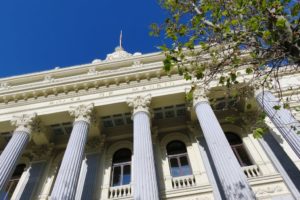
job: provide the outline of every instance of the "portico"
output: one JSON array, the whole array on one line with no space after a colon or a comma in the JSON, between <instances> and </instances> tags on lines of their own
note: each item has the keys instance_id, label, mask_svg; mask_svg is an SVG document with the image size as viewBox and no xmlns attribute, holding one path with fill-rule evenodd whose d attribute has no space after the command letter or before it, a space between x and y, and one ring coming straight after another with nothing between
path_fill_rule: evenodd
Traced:
<instances>
[{"instance_id":1,"label":"portico","mask_svg":"<svg viewBox=\"0 0 300 200\"><path fill-rule=\"evenodd\" d=\"M289 186L284 180L261 145L245 127L242 123L229 123L225 118L232 115L243 115L242 103L225 109L222 105L225 95L221 91L217 96L212 88L220 87L216 84L203 88L200 83L193 94L192 102L186 101L186 91L190 91L192 83L182 79L176 72L168 74L161 70L163 56L159 54L139 55L119 54L117 52L112 59L85 65L49 71L33 75L22 76L4 80L10 83L11 87L0 90L0 126L2 130L0 145L2 149L0 157L0 187L3 195L10 195L14 200L25 194L32 199L72 199L81 197L83 199L131 199L150 200L183 198L218 199L223 195L227 199L247 199L264 198L270 195L275 197L286 196L292 197ZM17 166L23 163L26 165L20 176L15 189L10 194L7 188ZM215 96L218 107L208 100ZM299 159L293 159L298 167ZM45 152L43 157L36 152ZM14 120L14 127L8 124ZM287 144L284 148L292 148ZM206 145L198 141L205 141Z\"/></svg>"}]
</instances>

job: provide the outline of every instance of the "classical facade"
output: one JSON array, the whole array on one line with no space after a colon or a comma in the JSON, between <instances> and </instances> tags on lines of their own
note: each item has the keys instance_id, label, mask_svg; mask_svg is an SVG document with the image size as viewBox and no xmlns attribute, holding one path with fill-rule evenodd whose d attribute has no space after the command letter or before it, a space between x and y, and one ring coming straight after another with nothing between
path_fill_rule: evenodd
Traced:
<instances>
[{"instance_id":1,"label":"classical facade","mask_svg":"<svg viewBox=\"0 0 300 200\"><path fill-rule=\"evenodd\" d=\"M286 109L282 106L275 110L274 106L282 105L271 87L269 91L262 91L258 88L248 89L252 96L238 101L214 80L204 88L185 80L175 72L167 73L162 70L163 55L159 53L145 54L131 54L118 47L114 53L108 55L105 60L96 60L88 64L5 78L0 79L0 199L38 199L42 200L99 199L103 200L116 199L152 200L165 199L183 200L258 199L286 200L300 199L300 157L299 116L300 71L297 75L286 70L281 73L283 95L289 99L291 109ZM270 132L261 139L254 139L250 126L257 120L254 108L261 108L267 115L265 122ZM186 101L186 94L190 91L193 86L193 101ZM250 81L246 74L240 77L241 84ZM227 120L233 116L236 120Z\"/></svg>"}]
</instances>

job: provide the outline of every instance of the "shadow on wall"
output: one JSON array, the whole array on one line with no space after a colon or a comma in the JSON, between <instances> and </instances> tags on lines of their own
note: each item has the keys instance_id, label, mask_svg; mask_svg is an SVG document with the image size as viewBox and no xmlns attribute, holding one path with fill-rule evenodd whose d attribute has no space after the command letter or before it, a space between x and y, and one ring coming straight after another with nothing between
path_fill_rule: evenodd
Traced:
<instances>
[{"instance_id":1,"label":"shadow on wall","mask_svg":"<svg viewBox=\"0 0 300 200\"><path fill-rule=\"evenodd\" d=\"M298 190L299 192L300 190L300 172L296 166L286 153L278 143L272 134L271 133L269 134L265 134L263 138L264 138L265 141L269 146L272 150L276 157L279 161L282 166L286 171L292 181Z\"/></svg>"}]
</instances>

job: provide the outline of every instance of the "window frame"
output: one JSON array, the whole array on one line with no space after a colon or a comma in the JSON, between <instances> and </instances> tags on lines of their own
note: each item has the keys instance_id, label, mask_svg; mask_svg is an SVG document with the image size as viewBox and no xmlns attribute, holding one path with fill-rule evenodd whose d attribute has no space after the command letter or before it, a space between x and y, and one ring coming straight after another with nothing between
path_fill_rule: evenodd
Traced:
<instances>
[{"instance_id":1,"label":"window frame","mask_svg":"<svg viewBox=\"0 0 300 200\"><path fill-rule=\"evenodd\" d=\"M116 150L112 156L112 160L110 174L110 187L117 187L125 185L129 185L131 183L132 179L132 150L129 148L121 148L117 150ZM126 150L130 151L130 161L120 162L113 162L114 156L115 156L117 152L122 151L122 150ZM128 184L124 184L124 168L127 166L131 167L130 168L130 180ZM114 185L114 182L115 168L119 167L120 167L120 175L119 180L120 178L118 185Z\"/></svg>"},{"instance_id":2,"label":"window frame","mask_svg":"<svg viewBox=\"0 0 300 200\"><path fill-rule=\"evenodd\" d=\"M193 175L193 172L189 158L189 157L185 143L179 140L173 140L169 142L168 142L166 146L166 150L169 166L170 173L172 177L179 177ZM173 143L174 142L178 142L183 144L185 148L185 152L183 153L179 153L171 155L168 154L168 148L167 148L169 144ZM179 174L178 176L174 176L174 174L172 172L172 168L171 159L173 159L176 158L179 170ZM180 158L184 158L182 157L186 158L188 166L189 174L184 174L184 172Z\"/></svg>"}]
</instances>

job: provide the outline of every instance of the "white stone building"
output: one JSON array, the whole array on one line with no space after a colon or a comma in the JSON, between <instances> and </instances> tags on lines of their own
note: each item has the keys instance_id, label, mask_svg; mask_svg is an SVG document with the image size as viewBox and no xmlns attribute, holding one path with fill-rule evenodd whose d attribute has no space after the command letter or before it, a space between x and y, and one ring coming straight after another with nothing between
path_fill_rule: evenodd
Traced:
<instances>
[{"instance_id":1,"label":"white stone building","mask_svg":"<svg viewBox=\"0 0 300 200\"><path fill-rule=\"evenodd\" d=\"M263 108L270 118L265 120L271 131L262 139L255 139L248 127L244 101L252 102L253 106L260 105L262 96L258 91L253 91L253 98L236 103L216 82L212 82L207 91L200 87L195 90L192 104L185 101L186 92L191 90L191 82L185 80L176 73L166 74L162 69L163 54L159 53L145 54L130 54L118 47L115 52L107 56L106 60L96 60L88 64L5 78L0 79L0 199L53 199L57 200L82 199L122 199L149 200L168 199L181 200L246 199L262 199L283 200L300 199L300 136L295 133L299 130L299 112L296 108L300 106L298 95L300 91L300 73L282 72L283 95L289 97L293 112L281 108L277 111L271 107L278 104L276 98L271 92L265 91ZM230 123L226 118L233 115L240 120ZM216 101L213 106L208 99L213 97ZM293 94L288 89L293 86Z\"/></svg>"}]
</instances>

